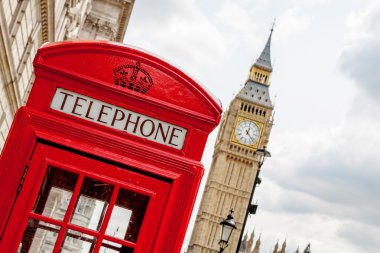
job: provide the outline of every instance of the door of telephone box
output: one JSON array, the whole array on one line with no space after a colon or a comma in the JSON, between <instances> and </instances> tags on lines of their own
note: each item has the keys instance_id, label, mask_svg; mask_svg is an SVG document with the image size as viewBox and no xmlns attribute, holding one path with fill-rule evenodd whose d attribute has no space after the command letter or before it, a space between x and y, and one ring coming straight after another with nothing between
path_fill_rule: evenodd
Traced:
<instances>
[{"instance_id":1,"label":"door of telephone box","mask_svg":"<svg viewBox=\"0 0 380 253\"><path fill-rule=\"evenodd\" d=\"M39 143L36 146L30 161L25 169L22 183L12 212L8 220L7 230L3 235L2 245L0 245L1 252L18 252L45 253L68 252L87 253L91 252L112 253L140 253L150 252L158 229L160 220L170 188L170 182L139 173L136 169L117 165L75 152Z\"/></svg>"}]
</instances>

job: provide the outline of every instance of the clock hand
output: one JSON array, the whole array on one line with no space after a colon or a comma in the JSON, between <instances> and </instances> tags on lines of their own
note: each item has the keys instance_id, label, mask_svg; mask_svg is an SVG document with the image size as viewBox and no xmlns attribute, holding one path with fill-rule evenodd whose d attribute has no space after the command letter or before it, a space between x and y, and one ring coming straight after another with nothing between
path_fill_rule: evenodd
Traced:
<instances>
[{"instance_id":1,"label":"clock hand","mask_svg":"<svg viewBox=\"0 0 380 253\"><path fill-rule=\"evenodd\" d=\"M249 131L248 129L247 133L249 137L251 140L251 141L255 142L255 140L253 136L252 137L250 133L249 135Z\"/></svg>"}]
</instances>

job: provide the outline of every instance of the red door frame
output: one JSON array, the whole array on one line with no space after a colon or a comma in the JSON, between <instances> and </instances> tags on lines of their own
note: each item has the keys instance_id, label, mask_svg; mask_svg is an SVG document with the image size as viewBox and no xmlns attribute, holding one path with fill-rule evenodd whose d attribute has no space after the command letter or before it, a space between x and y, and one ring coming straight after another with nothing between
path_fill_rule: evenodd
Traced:
<instances>
[{"instance_id":1,"label":"red door frame","mask_svg":"<svg viewBox=\"0 0 380 253\"><path fill-rule=\"evenodd\" d=\"M60 230L53 253L59 252L59 248L63 241L65 233L68 229L72 229L93 236L97 238L97 242L94 252L98 252L103 238L118 243L134 248L136 252L151 252L155 237L155 233L151 231L157 231L170 188L170 184L159 180L89 158L67 151L42 144L37 144L32 156L28 173L19 196L15 204L14 213L13 211L8 222L8 226L23 228L19 230L11 230L6 234L0 243L4 243L0 248L10 248L12 252L16 252L19 243L23 234L29 218L32 218L60 226ZM34 204L47 168L51 166L71 172L79 175L77 183L68 207L66 213L71 215L66 215L63 221L56 220L32 212L32 208ZM136 243L113 238L104 234L108 222L110 218L112 209L115 203L118 191L121 187L147 196L150 198L143 223L138 235L144 235L144 237L139 236ZM74 209L84 177L88 177L100 180L115 186L114 191L109 204L108 210L103 222L102 228L99 232L68 223L71 217ZM145 233L147 229L151 233Z\"/></svg>"}]
</instances>

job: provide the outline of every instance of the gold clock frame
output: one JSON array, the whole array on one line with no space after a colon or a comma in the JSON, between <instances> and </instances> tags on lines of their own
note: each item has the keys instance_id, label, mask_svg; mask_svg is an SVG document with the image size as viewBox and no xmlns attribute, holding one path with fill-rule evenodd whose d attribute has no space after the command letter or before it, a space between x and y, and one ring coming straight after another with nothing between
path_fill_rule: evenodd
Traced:
<instances>
[{"instance_id":1,"label":"gold clock frame","mask_svg":"<svg viewBox=\"0 0 380 253\"><path fill-rule=\"evenodd\" d=\"M233 130L232 131L230 139L230 142L239 146L246 148L256 149L258 148L262 138L263 128L264 128L264 124L260 122L247 118L246 117L238 116L235 121ZM237 125L243 121L248 121L253 122L258 126L259 132L259 136L258 140L254 143L250 145L246 145L239 142L239 141L236 137L235 133Z\"/></svg>"}]
</instances>

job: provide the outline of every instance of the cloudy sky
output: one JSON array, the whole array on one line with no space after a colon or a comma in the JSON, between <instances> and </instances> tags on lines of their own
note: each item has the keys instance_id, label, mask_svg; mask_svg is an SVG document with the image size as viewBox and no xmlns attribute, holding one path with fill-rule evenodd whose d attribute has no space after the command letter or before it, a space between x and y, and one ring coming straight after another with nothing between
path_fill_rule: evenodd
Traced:
<instances>
[{"instance_id":1,"label":"cloudy sky","mask_svg":"<svg viewBox=\"0 0 380 253\"><path fill-rule=\"evenodd\" d=\"M271 95L275 103L275 123L268 148L273 156L263 165L262 184L256 189L255 198L259 205L258 213L249 219L249 229L262 234L262 253L268 253L278 239L281 243L286 237L288 253L293 253L299 245L302 250L309 241L313 253L378 253L380 248L380 153L380 51L380 1L372 0L202 0L136 0L125 42L153 52L176 65L200 82L221 100L225 109L246 80L249 69L264 47L273 19L277 19L272 41L272 60L274 67L271 85ZM216 131L210 137L203 160L207 171L210 165ZM185 248L191 233L187 233Z\"/></svg>"}]
</instances>

